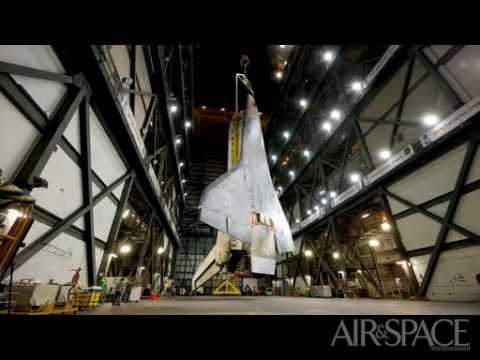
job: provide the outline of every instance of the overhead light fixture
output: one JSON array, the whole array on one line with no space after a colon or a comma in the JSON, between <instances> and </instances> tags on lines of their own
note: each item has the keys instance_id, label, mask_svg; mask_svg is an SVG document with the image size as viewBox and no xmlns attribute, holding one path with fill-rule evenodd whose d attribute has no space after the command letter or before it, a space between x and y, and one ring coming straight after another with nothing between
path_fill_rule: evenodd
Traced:
<instances>
[{"instance_id":1,"label":"overhead light fixture","mask_svg":"<svg viewBox=\"0 0 480 360\"><path fill-rule=\"evenodd\" d=\"M320 207L317 205L315 205L314 208L317 212L320 211Z\"/></svg>"},{"instance_id":2,"label":"overhead light fixture","mask_svg":"<svg viewBox=\"0 0 480 360\"><path fill-rule=\"evenodd\" d=\"M116 258L119 256L114 253L111 253L108 255L112 258Z\"/></svg>"},{"instance_id":3,"label":"overhead light fixture","mask_svg":"<svg viewBox=\"0 0 480 360\"><path fill-rule=\"evenodd\" d=\"M381 226L382 230L386 232L390 230L391 229L391 225L389 223L385 222L381 224Z\"/></svg>"},{"instance_id":4,"label":"overhead light fixture","mask_svg":"<svg viewBox=\"0 0 480 360\"><path fill-rule=\"evenodd\" d=\"M186 197L188 194L189 193L184 193L184 197Z\"/></svg>"},{"instance_id":5,"label":"overhead light fixture","mask_svg":"<svg viewBox=\"0 0 480 360\"><path fill-rule=\"evenodd\" d=\"M275 77L280 80L280 78L281 80L283 76L283 72L279 71L278 71L276 72L275 73Z\"/></svg>"},{"instance_id":6,"label":"overhead light fixture","mask_svg":"<svg viewBox=\"0 0 480 360\"><path fill-rule=\"evenodd\" d=\"M304 251L304 255L307 257L311 257L313 254L312 250L308 249Z\"/></svg>"},{"instance_id":7,"label":"overhead light fixture","mask_svg":"<svg viewBox=\"0 0 480 360\"><path fill-rule=\"evenodd\" d=\"M361 177L360 178L360 174L356 173L352 173L350 176L350 180L352 183L356 183L360 181Z\"/></svg>"},{"instance_id":8,"label":"overhead light fixture","mask_svg":"<svg viewBox=\"0 0 480 360\"><path fill-rule=\"evenodd\" d=\"M380 158L382 160L386 160L390 158L391 156L391 151L387 149L383 149L378 152L379 159Z\"/></svg>"},{"instance_id":9,"label":"overhead light fixture","mask_svg":"<svg viewBox=\"0 0 480 360\"><path fill-rule=\"evenodd\" d=\"M359 269L358 268L357 273L361 274L362 272L363 271Z\"/></svg>"},{"instance_id":10,"label":"overhead light fixture","mask_svg":"<svg viewBox=\"0 0 480 360\"><path fill-rule=\"evenodd\" d=\"M320 190L319 193L319 195L321 195L325 194L326 191L324 190Z\"/></svg>"},{"instance_id":11,"label":"overhead light fixture","mask_svg":"<svg viewBox=\"0 0 480 360\"><path fill-rule=\"evenodd\" d=\"M273 162L277 161L278 158L277 157L275 154L272 154L271 157L272 161L275 161Z\"/></svg>"},{"instance_id":12,"label":"overhead light fixture","mask_svg":"<svg viewBox=\"0 0 480 360\"><path fill-rule=\"evenodd\" d=\"M284 64L285 66L289 63L285 60L283 64Z\"/></svg>"},{"instance_id":13,"label":"overhead light fixture","mask_svg":"<svg viewBox=\"0 0 480 360\"><path fill-rule=\"evenodd\" d=\"M164 252L164 248L163 247L159 247L157 251L157 254L162 254Z\"/></svg>"},{"instance_id":14,"label":"overhead light fixture","mask_svg":"<svg viewBox=\"0 0 480 360\"><path fill-rule=\"evenodd\" d=\"M126 210L125 210L122 216L123 220L124 219L130 214L130 210L128 209Z\"/></svg>"},{"instance_id":15,"label":"overhead light fixture","mask_svg":"<svg viewBox=\"0 0 480 360\"><path fill-rule=\"evenodd\" d=\"M371 215L368 213L366 213L361 216L363 220L364 219L367 218Z\"/></svg>"},{"instance_id":16,"label":"overhead light fixture","mask_svg":"<svg viewBox=\"0 0 480 360\"><path fill-rule=\"evenodd\" d=\"M292 170L290 170L289 173L290 177L294 178L293 177L295 176L295 172Z\"/></svg>"},{"instance_id":17,"label":"overhead light fixture","mask_svg":"<svg viewBox=\"0 0 480 360\"><path fill-rule=\"evenodd\" d=\"M362 82L358 81L356 81L351 84L351 90L355 92L361 92L363 90L363 86Z\"/></svg>"},{"instance_id":18,"label":"overhead light fixture","mask_svg":"<svg viewBox=\"0 0 480 360\"><path fill-rule=\"evenodd\" d=\"M285 49L286 45L279 45L279 47L283 49L284 47Z\"/></svg>"},{"instance_id":19,"label":"overhead light fixture","mask_svg":"<svg viewBox=\"0 0 480 360\"><path fill-rule=\"evenodd\" d=\"M175 105L171 105L170 108L170 112L172 113L176 113L178 111L178 107Z\"/></svg>"},{"instance_id":20,"label":"overhead light fixture","mask_svg":"<svg viewBox=\"0 0 480 360\"><path fill-rule=\"evenodd\" d=\"M185 128L187 128L187 129L191 128L192 125L190 121L186 120L188 121L185 121Z\"/></svg>"},{"instance_id":21,"label":"overhead light fixture","mask_svg":"<svg viewBox=\"0 0 480 360\"><path fill-rule=\"evenodd\" d=\"M306 211L307 215L311 215L312 213L313 212L309 209Z\"/></svg>"},{"instance_id":22,"label":"overhead light fixture","mask_svg":"<svg viewBox=\"0 0 480 360\"><path fill-rule=\"evenodd\" d=\"M330 122L327 121L322 124L322 129L327 132L331 132L332 128L332 126Z\"/></svg>"},{"instance_id":23,"label":"overhead light fixture","mask_svg":"<svg viewBox=\"0 0 480 360\"><path fill-rule=\"evenodd\" d=\"M119 251L121 252L119 253L125 254L129 253L131 250L131 246L127 244L125 244L121 246Z\"/></svg>"},{"instance_id":24,"label":"overhead light fixture","mask_svg":"<svg viewBox=\"0 0 480 360\"><path fill-rule=\"evenodd\" d=\"M142 266L139 268L141 272L143 270L145 269L145 266Z\"/></svg>"},{"instance_id":25,"label":"overhead light fixture","mask_svg":"<svg viewBox=\"0 0 480 360\"><path fill-rule=\"evenodd\" d=\"M184 166L184 162L180 162L179 165L180 169L181 168Z\"/></svg>"},{"instance_id":26,"label":"overhead light fixture","mask_svg":"<svg viewBox=\"0 0 480 360\"><path fill-rule=\"evenodd\" d=\"M288 140L290 136L290 133L288 131L284 131L283 133L283 137Z\"/></svg>"},{"instance_id":27,"label":"overhead light fixture","mask_svg":"<svg viewBox=\"0 0 480 360\"><path fill-rule=\"evenodd\" d=\"M321 201L322 204L325 205L329 202L328 201L326 198L322 198Z\"/></svg>"},{"instance_id":28,"label":"overhead light fixture","mask_svg":"<svg viewBox=\"0 0 480 360\"><path fill-rule=\"evenodd\" d=\"M331 62L333 60L334 56L333 52L331 51L325 51L323 54L323 60L327 62Z\"/></svg>"},{"instance_id":29,"label":"overhead light fixture","mask_svg":"<svg viewBox=\"0 0 480 360\"><path fill-rule=\"evenodd\" d=\"M303 155L308 158L310 155L310 151L306 149L306 150L303 151Z\"/></svg>"},{"instance_id":30,"label":"overhead light fixture","mask_svg":"<svg viewBox=\"0 0 480 360\"><path fill-rule=\"evenodd\" d=\"M330 191L330 196L331 198L335 198L337 195L338 194L334 191L332 191L331 193Z\"/></svg>"},{"instance_id":31,"label":"overhead light fixture","mask_svg":"<svg viewBox=\"0 0 480 360\"><path fill-rule=\"evenodd\" d=\"M182 179L182 183L185 184L186 183L186 179Z\"/></svg>"},{"instance_id":32,"label":"overhead light fixture","mask_svg":"<svg viewBox=\"0 0 480 360\"><path fill-rule=\"evenodd\" d=\"M425 126L430 127L436 125L439 121L440 120L438 116L434 114L428 114L423 117L423 122Z\"/></svg>"},{"instance_id":33,"label":"overhead light fixture","mask_svg":"<svg viewBox=\"0 0 480 360\"><path fill-rule=\"evenodd\" d=\"M376 239L370 239L368 243L370 247L375 248L377 248L380 244L380 242Z\"/></svg>"},{"instance_id":34,"label":"overhead light fixture","mask_svg":"<svg viewBox=\"0 0 480 360\"><path fill-rule=\"evenodd\" d=\"M282 192L283 191L283 187L282 186L278 186L278 188L277 188L279 192Z\"/></svg>"},{"instance_id":35,"label":"overhead light fixture","mask_svg":"<svg viewBox=\"0 0 480 360\"><path fill-rule=\"evenodd\" d=\"M220 111L223 112L226 110L223 106L221 109L220 107Z\"/></svg>"},{"instance_id":36,"label":"overhead light fixture","mask_svg":"<svg viewBox=\"0 0 480 360\"><path fill-rule=\"evenodd\" d=\"M201 109L204 110L206 109L206 106L201 106Z\"/></svg>"},{"instance_id":37,"label":"overhead light fixture","mask_svg":"<svg viewBox=\"0 0 480 360\"><path fill-rule=\"evenodd\" d=\"M303 108L306 108L308 104L307 100L306 99L302 99L299 101L299 105Z\"/></svg>"},{"instance_id":38,"label":"overhead light fixture","mask_svg":"<svg viewBox=\"0 0 480 360\"><path fill-rule=\"evenodd\" d=\"M337 109L335 109L330 112L330 117L335 120L340 120L341 118L341 112Z\"/></svg>"},{"instance_id":39,"label":"overhead light fixture","mask_svg":"<svg viewBox=\"0 0 480 360\"><path fill-rule=\"evenodd\" d=\"M182 142L181 138L176 138L175 143L178 145L182 143Z\"/></svg>"},{"instance_id":40,"label":"overhead light fixture","mask_svg":"<svg viewBox=\"0 0 480 360\"><path fill-rule=\"evenodd\" d=\"M301 223L300 222L300 221L297 217L295 220L296 225L297 224Z\"/></svg>"},{"instance_id":41,"label":"overhead light fixture","mask_svg":"<svg viewBox=\"0 0 480 360\"><path fill-rule=\"evenodd\" d=\"M340 256L339 252L336 251L332 253L332 257L335 259L339 259L340 257Z\"/></svg>"}]
</instances>

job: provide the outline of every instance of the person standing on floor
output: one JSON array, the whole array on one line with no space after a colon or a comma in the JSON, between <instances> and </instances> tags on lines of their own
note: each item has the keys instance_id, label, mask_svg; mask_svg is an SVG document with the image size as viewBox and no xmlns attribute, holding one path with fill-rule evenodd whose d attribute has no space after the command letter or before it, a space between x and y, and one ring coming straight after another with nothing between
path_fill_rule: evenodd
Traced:
<instances>
[{"instance_id":1,"label":"person standing on floor","mask_svg":"<svg viewBox=\"0 0 480 360\"><path fill-rule=\"evenodd\" d=\"M123 278L116 284L115 289L115 294L114 299L112 303L112 305L115 305L120 306L120 302L121 298L125 291L126 286L125 283L125 279Z\"/></svg>"}]
</instances>

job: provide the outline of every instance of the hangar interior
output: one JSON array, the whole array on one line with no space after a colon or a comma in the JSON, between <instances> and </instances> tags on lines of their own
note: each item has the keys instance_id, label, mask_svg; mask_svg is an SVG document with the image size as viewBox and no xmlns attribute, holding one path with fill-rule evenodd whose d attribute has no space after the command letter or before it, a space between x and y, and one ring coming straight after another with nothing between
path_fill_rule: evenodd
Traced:
<instances>
[{"instance_id":1,"label":"hangar interior","mask_svg":"<svg viewBox=\"0 0 480 360\"><path fill-rule=\"evenodd\" d=\"M0 45L0 264L1 282L0 313L179 314L276 314L451 313L480 314L480 154L478 144L480 137L480 45L278 45L226 47L176 44L172 45ZM200 219L202 194L207 187L229 170L229 127L235 114L235 73L244 73L253 87L258 110L271 180L293 236L294 250L276 254L274 274L252 273L249 255L243 251L229 253L229 266L196 286L195 276L218 242L220 232ZM126 279L119 306L112 306L119 279Z\"/></svg>"}]
</instances>

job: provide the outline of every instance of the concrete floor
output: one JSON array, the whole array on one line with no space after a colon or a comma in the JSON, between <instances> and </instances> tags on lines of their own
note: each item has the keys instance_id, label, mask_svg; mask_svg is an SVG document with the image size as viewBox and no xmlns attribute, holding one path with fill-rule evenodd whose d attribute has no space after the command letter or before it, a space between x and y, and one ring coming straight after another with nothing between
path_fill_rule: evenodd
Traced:
<instances>
[{"instance_id":1,"label":"concrete floor","mask_svg":"<svg viewBox=\"0 0 480 360\"><path fill-rule=\"evenodd\" d=\"M129 303L114 307L110 304L102 304L93 311L83 311L78 313L84 315L290 315L294 314L305 315L480 315L480 303L457 303L397 300L347 299L331 299L280 297L265 297L261 296L251 297L206 297L188 297L160 298L155 301L143 300L138 303Z\"/></svg>"}]
</instances>

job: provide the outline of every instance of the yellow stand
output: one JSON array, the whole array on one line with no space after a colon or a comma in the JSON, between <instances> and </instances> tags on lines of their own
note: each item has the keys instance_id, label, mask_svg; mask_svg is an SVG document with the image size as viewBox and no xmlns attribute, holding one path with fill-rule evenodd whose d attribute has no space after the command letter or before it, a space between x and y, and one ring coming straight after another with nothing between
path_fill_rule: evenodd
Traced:
<instances>
[{"instance_id":1,"label":"yellow stand","mask_svg":"<svg viewBox=\"0 0 480 360\"><path fill-rule=\"evenodd\" d=\"M234 276L229 276L222 284L215 289L214 289L212 294L215 295L231 295L240 296L241 292L237 285L232 281L233 277Z\"/></svg>"}]
</instances>

